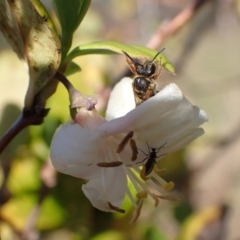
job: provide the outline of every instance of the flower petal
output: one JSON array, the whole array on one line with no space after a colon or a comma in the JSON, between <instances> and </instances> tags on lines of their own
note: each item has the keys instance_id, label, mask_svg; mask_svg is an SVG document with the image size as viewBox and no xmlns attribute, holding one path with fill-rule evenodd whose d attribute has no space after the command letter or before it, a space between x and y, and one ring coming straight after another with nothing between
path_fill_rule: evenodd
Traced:
<instances>
[{"instance_id":1,"label":"flower petal","mask_svg":"<svg viewBox=\"0 0 240 240\"><path fill-rule=\"evenodd\" d=\"M165 138L169 139L175 136L188 129L196 128L200 125L204 123L207 119L205 112L199 109L198 107L194 106L184 97L184 98L180 105L174 110L160 117L153 121L152 126L148 126L148 128L138 130L140 131L139 138L144 139L149 142L154 142L158 139L165 139Z\"/></svg>"},{"instance_id":2,"label":"flower petal","mask_svg":"<svg viewBox=\"0 0 240 240\"><path fill-rule=\"evenodd\" d=\"M194 106L195 108L195 115L194 122L193 120L189 126L189 127L193 127L191 128L196 127L202 125L203 123L208 121L208 119L207 115L205 111L198 108L199 107Z\"/></svg>"},{"instance_id":3,"label":"flower petal","mask_svg":"<svg viewBox=\"0 0 240 240\"><path fill-rule=\"evenodd\" d=\"M133 91L132 86L133 79L129 78L130 77L126 77L116 84L110 95L110 96L106 112L106 118L107 120L111 120L123 116L133 109L134 109L136 105L135 103Z\"/></svg>"},{"instance_id":4,"label":"flower petal","mask_svg":"<svg viewBox=\"0 0 240 240\"><path fill-rule=\"evenodd\" d=\"M79 108L78 111L77 115L75 119L75 122L79 124L80 126L89 130L93 131L95 130L97 126L106 121L102 116L101 117L95 108L94 108L90 111L84 108Z\"/></svg>"},{"instance_id":5,"label":"flower petal","mask_svg":"<svg viewBox=\"0 0 240 240\"><path fill-rule=\"evenodd\" d=\"M168 146L166 143L166 149L163 150L167 153L171 153L179 150L185 147L193 141L199 137L204 134L204 130L202 128L198 128L196 129L192 129L192 131L190 130L187 132L186 130L186 133L188 133L183 136L180 137L182 138L177 141L175 140L174 144Z\"/></svg>"},{"instance_id":6,"label":"flower petal","mask_svg":"<svg viewBox=\"0 0 240 240\"><path fill-rule=\"evenodd\" d=\"M174 83L168 85L153 97L144 102L136 108L131 111L124 116L104 123L98 126L97 129L99 132L105 135L109 135L124 132L134 131L145 127L151 125L154 119L159 118L163 115L169 112L178 107L181 102L183 98L182 92L180 90Z\"/></svg>"},{"instance_id":7,"label":"flower petal","mask_svg":"<svg viewBox=\"0 0 240 240\"><path fill-rule=\"evenodd\" d=\"M127 180L126 175L122 166L112 168L102 168L101 178L92 179L86 184L81 187L84 193L90 201L92 205L100 210L108 212L113 212L114 210L110 208L109 203L115 207L120 208L126 192L127 190Z\"/></svg>"},{"instance_id":8,"label":"flower petal","mask_svg":"<svg viewBox=\"0 0 240 240\"><path fill-rule=\"evenodd\" d=\"M124 163L129 165L138 164L142 165L140 164L146 163L147 159L149 158L149 154L152 150L152 148L155 148L157 153L158 159L156 160L159 160L165 156L169 154L179 150L185 147L197 138L201 136L204 132L202 128L196 128L194 129L188 129L186 130L182 133L172 138L168 138L168 136L165 136L165 138L159 138L154 142L137 141L137 146L139 150L138 153L137 159L133 162L128 161L128 163L125 159ZM145 154L142 153L144 152Z\"/></svg>"},{"instance_id":9,"label":"flower petal","mask_svg":"<svg viewBox=\"0 0 240 240\"><path fill-rule=\"evenodd\" d=\"M102 139L97 132L88 130L83 128L77 124L67 123L60 126L55 133L51 144L50 153L50 157L53 165L58 171L75 176L79 177L86 178L86 172L83 168L89 167L88 175L91 171L92 173L96 171L95 167L90 167L98 160L103 162L103 155L100 147ZM79 173L76 172L79 171Z\"/></svg>"},{"instance_id":10,"label":"flower petal","mask_svg":"<svg viewBox=\"0 0 240 240\"><path fill-rule=\"evenodd\" d=\"M99 177L101 174L101 170L96 164L88 165L89 166L78 164L65 164L61 162L55 160L53 161L52 159L52 163L56 170L62 173L73 176L74 177L80 178L88 180Z\"/></svg>"}]
</instances>

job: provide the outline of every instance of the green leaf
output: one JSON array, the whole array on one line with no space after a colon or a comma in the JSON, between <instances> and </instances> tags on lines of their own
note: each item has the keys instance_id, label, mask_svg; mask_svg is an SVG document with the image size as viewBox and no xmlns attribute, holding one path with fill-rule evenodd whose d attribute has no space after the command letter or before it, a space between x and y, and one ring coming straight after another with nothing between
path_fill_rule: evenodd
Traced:
<instances>
[{"instance_id":1,"label":"green leaf","mask_svg":"<svg viewBox=\"0 0 240 240\"><path fill-rule=\"evenodd\" d=\"M113 230L109 230L107 231L101 232L100 234L96 235L92 238L90 239L93 240L108 240L112 239L117 240L123 240L127 239L127 236L122 232Z\"/></svg>"},{"instance_id":2,"label":"green leaf","mask_svg":"<svg viewBox=\"0 0 240 240\"><path fill-rule=\"evenodd\" d=\"M58 227L58 226L64 222L66 217L65 214L65 209L64 209L60 206L58 202L53 196L49 195L43 202L41 206L41 211L37 221L37 228L42 230L46 230Z\"/></svg>"},{"instance_id":3,"label":"green leaf","mask_svg":"<svg viewBox=\"0 0 240 240\"><path fill-rule=\"evenodd\" d=\"M73 34L83 19L90 5L91 1L92 0L71 0L70 2L65 0L52 0L53 5L61 25L62 31L62 53L63 59L64 59L72 43Z\"/></svg>"},{"instance_id":4,"label":"green leaf","mask_svg":"<svg viewBox=\"0 0 240 240\"><path fill-rule=\"evenodd\" d=\"M48 13L44 7L39 0L23 0L19 1L9 1L9 4L18 26L25 46L25 52L28 62L29 71L30 75L30 82L25 101L25 105L26 109L31 108L32 103L34 97L39 90L52 78L59 66L61 58L60 49L61 49L60 40L58 34L54 25Z\"/></svg>"},{"instance_id":5,"label":"green leaf","mask_svg":"<svg viewBox=\"0 0 240 240\"><path fill-rule=\"evenodd\" d=\"M144 235L143 240L167 240L167 237L160 231L159 230L159 229L153 226L149 226L146 230L145 237Z\"/></svg>"},{"instance_id":6,"label":"green leaf","mask_svg":"<svg viewBox=\"0 0 240 240\"><path fill-rule=\"evenodd\" d=\"M39 167L40 169L39 163L34 159L30 158L28 159L24 159L12 162L12 166L11 171L8 179L7 186L11 193L15 195L22 194L26 191L34 191L38 189L41 185L41 183L39 173Z\"/></svg>"},{"instance_id":7,"label":"green leaf","mask_svg":"<svg viewBox=\"0 0 240 240\"><path fill-rule=\"evenodd\" d=\"M80 72L81 70L81 68L75 63L71 61L68 65L66 71L65 69L64 75L67 76L71 75L77 72Z\"/></svg>"},{"instance_id":8,"label":"green leaf","mask_svg":"<svg viewBox=\"0 0 240 240\"><path fill-rule=\"evenodd\" d=\"M78 46L70 52L65 61L69 61L78 56L90 54L123 54L122 50L123 51L127 52L131 57L136 58L152 58L156 55L158 51L142 46L136 45L129 45L115 42L107 41L101 41L97 42L94 42ZM165 56L161 54L159 54L159 56L155 59L159 61L160 61L164 68L170 72L174 73L175 71L173 66Z\"/></svg>"}]
</instances>

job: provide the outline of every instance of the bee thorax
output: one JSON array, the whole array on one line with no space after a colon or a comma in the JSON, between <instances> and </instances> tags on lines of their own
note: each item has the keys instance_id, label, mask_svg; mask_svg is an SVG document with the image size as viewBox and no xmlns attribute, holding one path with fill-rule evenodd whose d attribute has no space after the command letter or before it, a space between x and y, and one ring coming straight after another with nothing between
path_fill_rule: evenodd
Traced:
<instances>
[{"instance_id":1,"label":"bee thorax","mask_svg":"<svg viewBox=\"0 0 240 240\"><path fill-rule=\"evenodd\" d=\"M148 88L150 84L150 82L145 78L141 77L137 77L134 79L134 83L133 83L136 90L140 91L144 91L145 92Z\"/></svg>"}]
</instances>

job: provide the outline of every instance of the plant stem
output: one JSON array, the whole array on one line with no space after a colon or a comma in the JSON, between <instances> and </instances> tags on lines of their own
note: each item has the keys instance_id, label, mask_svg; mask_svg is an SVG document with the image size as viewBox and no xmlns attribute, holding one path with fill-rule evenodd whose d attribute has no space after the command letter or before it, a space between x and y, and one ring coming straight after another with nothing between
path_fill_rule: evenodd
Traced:
<instances>
[{"instance_id":1,"label":"plant stem","mask_svg":"<svg viewBox=\"0 0 240 240\"><path fill-rule=\"evenodd\" d=\"M38 109L38 111L35 111L34 109L30 111L25 111L24 109L22 113L19 117L15 122L4 135L0 141L0 154L1 154L8 144L13 140L15 136L25 128L31 125L39 125L43 123L43 120L44 118L48 113L50 109Z\"/></svg>"},{"instance_id":2,"label":"plant stem","mask_svg":"<svg viewBox=\"0 0 240 240\"><path fill-rule=\"evenodd\" d=\"M19 117L10 128L4 135L0 141L0 155L5 148L17 134L21 131L26 127L28 123L27 122L23 117L23 115L20 115Z\"/></svg>"}]
</instances>

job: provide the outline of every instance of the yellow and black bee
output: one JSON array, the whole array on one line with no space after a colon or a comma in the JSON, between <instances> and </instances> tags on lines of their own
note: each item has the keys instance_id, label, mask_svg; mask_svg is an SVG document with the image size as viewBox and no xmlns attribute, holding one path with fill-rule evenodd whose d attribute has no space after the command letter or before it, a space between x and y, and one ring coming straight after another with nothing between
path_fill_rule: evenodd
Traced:
<instances>
[{"instance_id":1,"label":"yellow and black bee","mask_svg":"<svg viewBox=\"0 0 240 240\"><path fill-rule=\"evenodd\" d=\"M156 54L154 58L150 60L148 59L137 58L133 58L123 51L126 57L126 61L132 73L136 75L134 78L132 85L136 104L136 106L140 105L143 101L145 101L156 94L157 92L156 86L157 88L156 80L160 74L163 68L161 62L157 61L155 61L156 57L165 49L162 49L161 51Z\"/></svg>"}]
</instances>

